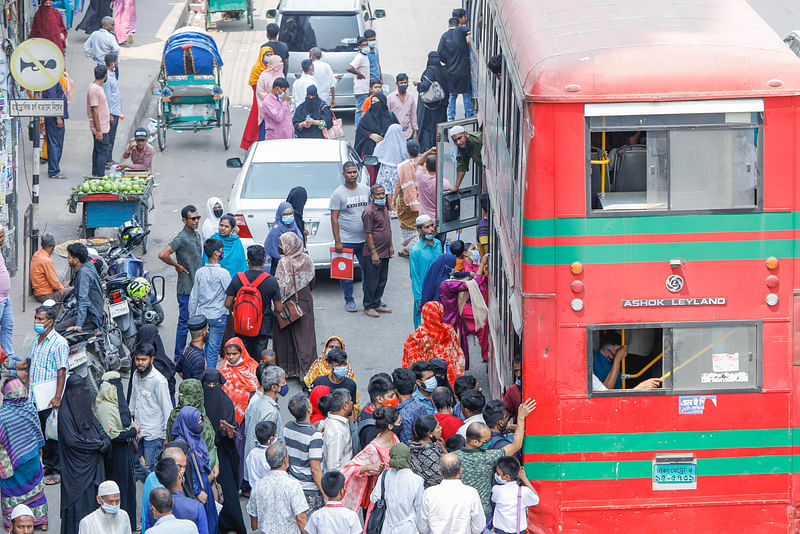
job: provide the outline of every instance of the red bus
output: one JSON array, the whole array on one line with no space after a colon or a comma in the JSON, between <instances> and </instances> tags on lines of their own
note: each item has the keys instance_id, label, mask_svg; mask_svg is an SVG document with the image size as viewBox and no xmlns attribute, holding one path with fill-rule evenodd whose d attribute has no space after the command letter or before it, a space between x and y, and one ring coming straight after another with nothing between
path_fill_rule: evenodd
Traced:
<instances>
[{"instance_id":1,"label":"red bus","mask_svg":"<svg viewBox=\"0 0 800 534\"><path fill-rule=\"evenodd\" d=\"M483 136L483 181L474 167L459 193L464 201L485 186L491 199L491 326L494 354L489 377L495 394L512 381L509 365L514 354L523 354L523 396L536 398L539 407L530 418L522 459L542 501L529 514L529 532L796 532L800 524L800 462L795 443L800 424L798 397L800 354L800 276L798 229L800 161L796 156L800 130L800 60L743 0L711 0L704 2L651 2L600 0L472 0L467 4L472 40L477 125ZM449 122L440 126L440 154L448 154ZM502 59L502 71L495 74L486 69L490 58ZM661 379L657 389L636 389L649 378ZM476 216L471 203L466 202L461 219ZM446 157L439 157L443 176L452 171Z\"/></svg>"}]
</instances>

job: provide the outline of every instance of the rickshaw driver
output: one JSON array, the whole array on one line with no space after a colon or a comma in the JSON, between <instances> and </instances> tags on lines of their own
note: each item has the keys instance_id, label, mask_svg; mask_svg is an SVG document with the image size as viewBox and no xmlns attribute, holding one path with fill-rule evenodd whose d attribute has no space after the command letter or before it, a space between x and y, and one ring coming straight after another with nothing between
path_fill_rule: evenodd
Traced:
<instances>
[{"instance_id":1,"label":"rickshaw driver","mask_svg":"<svg viewBox=\"0 0 800 534\"><path fill-rule=\"evenodd\" d=\"M153 146L149 144L147 140L148 136L147 130L143 128L137 128L134 134L134 138L130 140L123 154L123 159L131 159L131 164L119 164L118 169L147 170L152 171L152 160L155 152Z\"/></svg>"}]
</instances>

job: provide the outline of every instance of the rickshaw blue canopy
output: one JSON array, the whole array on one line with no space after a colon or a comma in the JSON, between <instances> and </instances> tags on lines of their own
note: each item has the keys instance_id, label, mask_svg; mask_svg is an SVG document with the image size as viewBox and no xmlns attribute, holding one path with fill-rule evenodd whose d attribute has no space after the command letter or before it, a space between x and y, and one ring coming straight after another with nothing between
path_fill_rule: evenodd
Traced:
<instances>
[{"instance_id":1,"label":"rickshaw blue canopy","mask_svg":"<svg viewBox=\"0 0 800 534\"><path fill-rule=\"evenodd\" d=\"M175 31L167 40L165 44L162 59L162 67L168 75L181 75L192 74L203 75L214 74L216 69L222 66L223 62L214 39L207 33L196 28L185 27Z\"/></svg>"}]
</instances>

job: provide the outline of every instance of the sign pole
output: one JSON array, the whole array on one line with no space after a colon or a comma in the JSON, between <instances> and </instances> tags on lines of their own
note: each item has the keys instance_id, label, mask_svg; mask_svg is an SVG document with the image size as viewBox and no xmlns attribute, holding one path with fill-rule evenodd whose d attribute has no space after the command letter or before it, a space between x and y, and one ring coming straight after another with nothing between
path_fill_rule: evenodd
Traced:
<instances>
[{"instance_id":1,"label":"sign pole","mask_svg":"<svg viewBox=\"0 0 800 534\"><path fill-rule=\"evenodd\" d=\"M32 178L32 203L31 238L31 253L35 252L38 248L38 236L39 232L38 227L39 196L40 182L40 159L41 155L40 136L40 118L37 116L32 117L33 125L33 155ZM36 90L33 94L34 100L41 95Z\"/></svg>"}]
</instances>

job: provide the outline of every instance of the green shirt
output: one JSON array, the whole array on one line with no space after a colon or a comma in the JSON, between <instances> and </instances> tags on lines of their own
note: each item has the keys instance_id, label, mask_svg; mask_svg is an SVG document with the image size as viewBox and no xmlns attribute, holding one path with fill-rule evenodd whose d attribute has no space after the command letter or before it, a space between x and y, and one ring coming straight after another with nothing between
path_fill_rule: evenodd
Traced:
<instances>
[{"instance_id":1,"label":"green shirt","mask_svg":"<svg viewBox=\"0 0 800 534\"><path fill-rule=\"evenodd\" d=\"M456 170L459 172L465 172L469 171L470 164L470 160L474 161L479 167L482 166L482 159L481 155L482 145L482 132L471 132L467 134L468 138L471 143L471 152L467 155L463 155L459 151L456 162Z\"/></svg>"},{"instance_id":2,"label":"green shirt","mask_svg":"<svg viewBox=\"0 0 800 534\"><path fill-rule=\"evenodd\" d=\"M462 464L462 472L461 481L465 484L475 488L479 494L484 511L488 516L492 511L490 500L491 494L491 482L495 469L497 460L505 455L504 449L486 450L462 448L454 453L460 457Z\"/></svg>"},{"instance_id":3,"label":"green shirt","mask_svg":"<svg viewBox=\"0 0 800 534\"><path fill-rule=\"evenodd\" d=\"M177 294L184 295L190 295L192 289L195 272L202 266L202 242L199 231L191 231L184 226L178 234L170 241L169 245L175 253L176 262L184 266L189 272L178 273Z\"/></svg>"}]
</instances>

